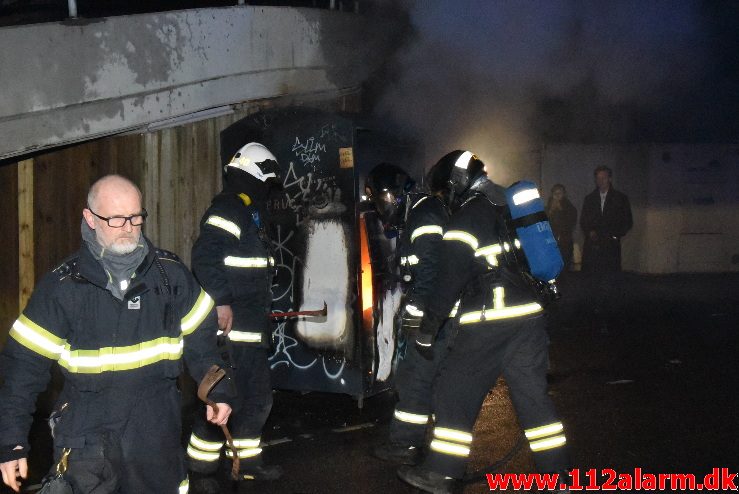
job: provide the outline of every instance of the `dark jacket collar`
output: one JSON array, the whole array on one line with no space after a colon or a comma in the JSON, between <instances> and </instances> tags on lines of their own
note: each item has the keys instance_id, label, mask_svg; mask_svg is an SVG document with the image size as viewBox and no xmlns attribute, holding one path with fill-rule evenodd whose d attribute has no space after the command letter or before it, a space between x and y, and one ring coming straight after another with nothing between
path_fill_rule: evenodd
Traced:
<instances>
[{"instance_id":1,"label":"dark jacket collar","mask_svg":"<svg viewBox=\"0 0 739 494\"><path fill-rule=\"evenodd\" d=\"M108 277L101 263L95 258L85 244L79 250L79 256L77 264L77 274L86 280L102 288L107 288ZM152 243L142 233L142 237L148 246L148 253L142 262L135 271L135 277L132 285L137 284L136 280L141 280L153 263L156 255L156 249Z\"/></svg>"}]
</instances>

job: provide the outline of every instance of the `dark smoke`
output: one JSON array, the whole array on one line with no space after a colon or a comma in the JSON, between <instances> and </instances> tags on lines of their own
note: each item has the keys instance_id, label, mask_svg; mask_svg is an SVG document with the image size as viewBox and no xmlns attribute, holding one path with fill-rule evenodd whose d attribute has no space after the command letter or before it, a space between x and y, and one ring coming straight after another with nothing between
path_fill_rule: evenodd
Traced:
<instances>
[{"instance_id":1,"label":"dark smoke","mask_svg":"<svg viewBox=\"0 0 739 494\"><path fill-rule=\"evenodd\" d=\"M553 142L613 143L626 142L736 142L739 129L739 99L737 95L739 39L739 1L632 0L421 0L391 3L403 6L411 27L377 85L376 113L408 129L425 144L428 156L440 156L451 148L466 147L497 158Z\"/></svg>"}]
</instances>

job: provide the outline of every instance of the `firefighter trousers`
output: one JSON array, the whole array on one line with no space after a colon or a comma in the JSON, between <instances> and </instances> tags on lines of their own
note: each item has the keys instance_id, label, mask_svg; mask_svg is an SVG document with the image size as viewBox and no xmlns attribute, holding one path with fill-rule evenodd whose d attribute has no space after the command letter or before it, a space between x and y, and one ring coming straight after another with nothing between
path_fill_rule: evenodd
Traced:
<instances>
[{"instance_id":1,"label":"firefighter trousers","mask_svg":"<svg viewBox=\"0 0 739 494\"><path fill-rule=\"evenodd\" d=\"M176 494L187 485L184 455L180 441L181 433L181 413L180 396L175 380L168 380L149 386L118 389L107 398L101 393L75 393L69 403L70 412L61 419L73 427L67 427L63 434L57 434L55 440L53 473L64 448L70 449L67 471L64 475L76 493L95 494L156 494L163 493ZM76 434L86 423L89 432ZM107 414L106 418L94 416L100 413ZM101 427L90 427L93 420ZM107 412L103 408L103 403L108 403ZM90 394L90 403L86 398Z\"/></svg>"},{"instance_id":2,"label":"firefighter trousers","mask_svg":"<svg viewBox=\"0 0 739 494\"><path fill-rule=\"evenodd\" d=\"M449 340L455 324L453 319L448 319L442 327L434 344L434 360L428 360L421 356L416 349L412 336L409 340L404 358L399 361L396 373L395 385L398 396L398 400L390 426L389 438L390 442L408 446L420 447L425 445L427 428L432 412L432 395L433 383L440 365L449 350Z\"/></svg>"},{"instance_id":3,"label":"firefighter trousers","mask_svg":"<svg viewBox=\"0 0 739 494\"><path fill-rule=\"evenodd\" d=\"M240 464L242 473L249 473L249 469L262 464L262 458L260 444L262 430L271 410L273 399L267 349L235 343L232 350L233 381L236 387L236 395L228 423L228 426L239 454ZM219 467L221 449L231 462L232 453L226 442L221 428L206 421L204 410L200 409L196 415L187 451L189 467L192 471L207 474L215 473Z\"/></svg>"},{"instance_id":4,"label":"firefighter trousers","mask_svg":"<svg viewBox=\"0 0 739 494\"><path fill-rule=\"evenodd\" d=\"M537 468L541 472L561 472L569 466L563 429L547 391L548 341L545 318L540 316L520 321L466 324L460 326L454 345L441 367L435 383L433 403L436 420L428 455L423 463L425 468L453 478L463 478L472 440L472 433L477 417L488 391L495 386L498 377L502 374L508 386L511 400L530 445Z\"/></svg>"}]
</instances>

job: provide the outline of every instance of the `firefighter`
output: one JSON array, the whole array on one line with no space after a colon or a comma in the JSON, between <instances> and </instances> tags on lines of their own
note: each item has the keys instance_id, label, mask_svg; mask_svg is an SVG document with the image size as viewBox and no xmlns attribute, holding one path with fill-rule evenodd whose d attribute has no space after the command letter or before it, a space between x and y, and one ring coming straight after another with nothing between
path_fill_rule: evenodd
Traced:
<instances>
[{"instance_id":1,"label":"firefighter","mask_svg":"<svg viewBox=\"0 0 739 494\"><path fill-rule=\"evenodd\" d=\"M64 385L52 416L55 460L65 455L68 467L65 476L75 492L118 493L174 493L187 491L186 467L181 443L181 408L177 382L183 357L192 376L199 381L212 365L222 363L216 347L216 318L212 300L174 254L156 248L140 231L148 213L142 207L140 189L123 177L111 175L99 179L90 189L81 224L83 247L40 281L24 310L12 327L2 356L0 372L5 380L0 392L0 466L4 483L17 492L19 487L18 477L26 478L29 444L27 439L37 396L49 382L51 364L57 361L64 376ZM224 424L229 414L228 387L221 383L212 396L218 402L219 416L208 406L208 417L213 423Z\"/></svg>"},{"instance_id":2,"label":"firefighter","mask_svg":"<svg viewBox=\"0 0 739 494\"><path fill-rule=\"evenodd\" d=\"M200 223L200 234L192 249L192 269L197 279L215 301L219 326L230 354L234 380L238 389L230 429L240 458L240 480L273 480L281 477L282 469L277 465L267 465L263 462L260 445L261 432L272 407L272 391L268 361L270 326L269 314L272 301L271 289L274 267L267 224L267 204L270 190L281 185L278 163L274 155L263 144L252 142L240 148L224 169L224 186L222 192L215 196ZM225 439L221 431L196 417L187 450L193 484L202 492L219 492L218 483L214 476L218 468L222 448L231 460L233 452L225 446Z\"/></svg>"},{"instance_id":3,"label":"firefighter","mask_svg":"<svg viewBox=\"0 0 739 494\"><path fill-rule=\"evenodd\" d=\"M401 479L427 492L451 492L456 480L463 477L473 438L472 430L485 396L501 374L506 378L513 404L530 445L537 468L543 472L563 472L568 466L563 428L546 391L547 341L542 305L521 276L521 267L511 254L521 254L516 242L508 236L505 219L505 196L501 187L488 180L482 163L472 152L457 150L442 158L453 163L451 186L453 212L443 237L437 279L427 305L415 344L421 354L432 359L435 352L433 343L440 326L460 295L459 328L453 346L444 360L435 383L433 402L435 420L428 454L420 467L402 466L398 472Z\"/></svg>"},{"instance_id":4,"label":"firefighter","mask_svg":"<svg viewBox=\"0 0 739 494\"><path fill-rule=\"evenodd\" d=\"M436 271L437 253L449 214L444 195L448 174L439 166L434 166L428 174L427 181L429 193L411 193L414 183L405 171L394 165L382 163L371 169L366 181L368 193L387 229L399 233L400 270L404 286L404 297L401 303L401 331L405 340L414 341L426 302L426 296L431 290ZM416 464L420 456L420 448L424 446L427 427L431 413L431 392L433 379L444 351L440 350L432 360L425 360L412 345L400 354L395 380L395 386L398 396L387 440L374 448L373 455L381 459L406 464ZM443 331L437 341L437 346L444 347Z\"/></svg>"}]
</instances>

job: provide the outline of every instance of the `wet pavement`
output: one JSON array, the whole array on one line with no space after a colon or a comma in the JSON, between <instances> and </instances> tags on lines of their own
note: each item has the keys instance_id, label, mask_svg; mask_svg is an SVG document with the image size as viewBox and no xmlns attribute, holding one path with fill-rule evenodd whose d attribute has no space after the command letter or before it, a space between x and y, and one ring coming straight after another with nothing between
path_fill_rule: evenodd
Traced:
<instances>
[{"instance_id":1,"label":"wet pavement","mask_svg":"<svg viewBox=\"0 0 739 494\"><path fill-rule=\"evenodd\" d=\"M562 280L563 297L551 322L551 347L550 392L565 425L573 465L579 469L608 468L630 474L637 467L652 473L694 473L701 476L720 466L739 472L739 401L737 394L739 379L739 274L644 276L626 274L614 300L615 313L607 335L591 327L587 315L587 287L580 273L566 273ZM248 482L238 487L223 482L223 493L410 493L418 491L402 483L395 475L396 468L369 455L370 448L385 436L395 401L390 392L366 399L361 410L350 396L276 391L273 411L264 433L266 461L283 465L287 475L276 482ZM468 472L479 471L509 453L521 434L502 379L486 399L477 422ZM48 435L39 419L34 426L33 472L27 484L35 484L48 463ZM535 471L525 444L500 471L525 472ZM484 481L462 486L460 493L490 492Z\"/></svg>"}]
</instances>

